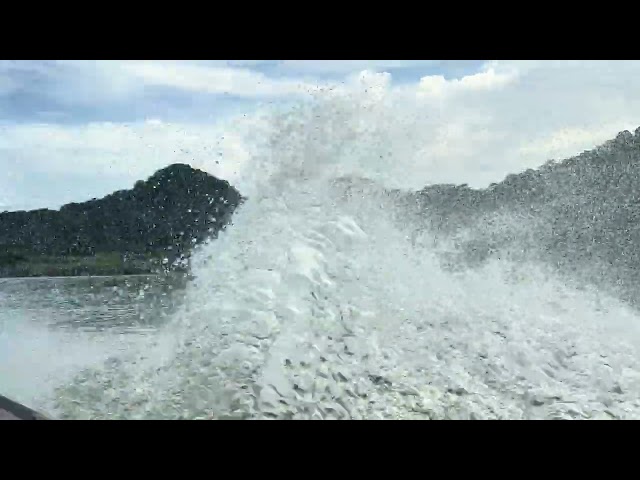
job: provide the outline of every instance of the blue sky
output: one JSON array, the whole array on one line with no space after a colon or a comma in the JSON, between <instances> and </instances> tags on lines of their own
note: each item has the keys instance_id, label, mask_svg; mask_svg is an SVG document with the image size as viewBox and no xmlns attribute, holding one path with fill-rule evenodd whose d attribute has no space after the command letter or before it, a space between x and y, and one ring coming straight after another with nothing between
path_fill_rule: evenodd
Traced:
<instances>
[{"instance_id":1,"label":"blue sky","mask_svg":"<svg viewBox=\"0 0 640 480\"><path fill-rule=\"evenodd\" d=\"M210 165L213 174L231 178L236 172L232 159L248 155L232 119L254 114L262 104L298 101L323 88L359 88L374 84L389 102L405 102L420 109L431 123L425 123L415 168L424 174L419 181L460 181L480 186L503 177L506 173L538 165L550 158L573 154L602 142L621 129L640 126L640 62L614 61L446 61L368 60L298 61L285 60L187 61L50 61L0 61L0 172L0 209L56 208L70 201L81 201L130 186L137 180L174 161L190 161L198 155L197 166ZM225 169L206 159L215 149L217 156L228 158ZM244 125L244 135L251 135L251 126Z\"/></svg>"},{"instance_id":2,"label":"blue sky","mask_svg":"<svg viewBox=\"0 0 640 480\"><path fill-rule=\"evenodd\" d=\"M292 89L284 88L282 93L277 91L277 82L303 82L311 85L343 82L345 77L363 70L384 71L393 75L394 82L399 84L416 82L425 75L441 74L447 78L469 74L482 65L483 61L218 61L164 62L106 62L6 61L0 62L0 122L5 123L53 122L66 124L96 122L133 122L147 118L162 118L165 122L208 121L226 114L249 110L256 101L276 101L289 93ZM250 89L260 81L260 76L275 85L273 94L251 94L240 88L201 88L196 77L214 72L245 77ZM170 76L191 76L194 80L193 85L172 81ZM153 71L159 65L168 66L164 71ZM138 68L126 68L129 63ZM168 71L175 66L175 73Z\"/></svg>"}]
</instances>

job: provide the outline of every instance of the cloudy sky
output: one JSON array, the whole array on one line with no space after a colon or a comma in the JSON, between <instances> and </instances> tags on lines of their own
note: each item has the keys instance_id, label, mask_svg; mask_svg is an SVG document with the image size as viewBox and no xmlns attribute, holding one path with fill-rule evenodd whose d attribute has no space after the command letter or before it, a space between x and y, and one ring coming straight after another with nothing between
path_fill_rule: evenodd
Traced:
<instances>
[{"instance_id":1,"label":"cloudy sky","mask_svg":"<svg viewBox=\"0 0 640 480\"><path fill-rule=\"evenodd\" d=\"M242 139L252 137L252 115L269 105L291 105L328 89L375 91L388 104L397 103L396 114L385 117L391 131L399 108L411 108L420 138L411 152L392 141L389 149L409 160L401 168L418 182L458 182L481 186L515 172L589 149L625 129L634 130L640 123L640 62L610 61L427 61L386 60L284 61L245 60L241 61L0 61L0 209L56 208L65 203L99 197L117 189L130 188L134 182L173 162L186 162L233 181L249 153ZM406 121L396 127L408 129Z\"/></svg>"}]
</instances>

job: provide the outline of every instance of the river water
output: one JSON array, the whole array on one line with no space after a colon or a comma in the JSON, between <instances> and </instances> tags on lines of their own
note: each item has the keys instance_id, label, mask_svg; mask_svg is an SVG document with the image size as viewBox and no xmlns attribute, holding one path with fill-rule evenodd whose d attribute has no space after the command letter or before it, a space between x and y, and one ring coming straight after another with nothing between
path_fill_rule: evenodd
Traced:
<instances>
[{"instance_id":1,"label":"river water","mask_svg":"<svg viewBox=\"0 0 640 480\"><path fill-rule=\"evenodd\" d=\"M340 96L266 117L264 131L252 125L247 134L247 159L237 187L249 200L234 214L232 225L192 255L191 280L184 288L167 278L121 278L0 280L0 389L3 394L59 418L188 419L212 418L281 419L525 419L640 418L640 315L626 305L597 291L576 288L540 266L496 256L473 268L445 269L434 236L406 206L387 196L388 187L409 190L424 182L430 167L423 162L433 131L422 121L432 117L405 104L391 104L369 88L365 97Z\"/></svg>"},{"instance_id":2,"label":"river water","mask_svg":"<svg viewBox=\"0 0 640 480\"><path fill-rule=\"evenodd\" d=\"M43 408L49 407L42 394L53 388L62 376L70 375L74 370L94 361L102 361L112 353L128 349L157 332L179 304L183 283L174 277L160 276L135 275L131 276L12 278L0 279L0 393L25 403Z\"/></svg>"}]
</instances>

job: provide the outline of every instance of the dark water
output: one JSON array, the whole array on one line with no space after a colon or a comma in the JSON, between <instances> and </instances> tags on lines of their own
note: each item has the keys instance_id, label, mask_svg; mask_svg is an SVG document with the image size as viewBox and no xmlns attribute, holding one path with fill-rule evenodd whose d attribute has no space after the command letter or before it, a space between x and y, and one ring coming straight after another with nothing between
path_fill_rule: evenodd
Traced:
<instances>
[{"instance_id":1,"label":"dark water","mask_svg":"<svg viewBox=\"0 0 640 480\"><path fill-rule=\"evenodd\" d=\"M175 278L163 276L142 276L79 277L68 277L13 279L0 279L0 328L15 321L28 322L55 329L73 329L85 331L100 331L109 330L121 333L144 333L160 326L175 306L181 284Z\"/></svg>"},{"instance_id":2,"label":"dark water","mask_svg":"<svg viewBox=\"0 0 640 480\"><path fill-rule=\"evenodd\" d=\"M184 279L164 276L117 276L113 277L68 277L13 279L0 279L0 393L34 408L48 410L47 394L60 383L60 378L71 378L73 372L87 364L99 363L119 352L137 349L167 323L172 312L179 306L183 295Z\"/></svg>"}]
</instances>

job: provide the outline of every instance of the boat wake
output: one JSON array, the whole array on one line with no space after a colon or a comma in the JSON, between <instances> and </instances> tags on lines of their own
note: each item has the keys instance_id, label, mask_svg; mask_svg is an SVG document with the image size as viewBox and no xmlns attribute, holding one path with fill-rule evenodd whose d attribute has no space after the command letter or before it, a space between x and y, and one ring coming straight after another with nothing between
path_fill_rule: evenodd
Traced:
<instances>
[{"instance_id":1,"label":"boat wake","mask_svg":"<svg viewBox=\"0 0 640 480\"><path fill-rule=\"evenodd\" d=\"M258 138L250 138L253 149L238 189L248 197L220 238L198 248L193 258L193 281L187 286L182 303L165 327L136 348L114 353L109 359L59 381L53 396L55 411L60 418L312 419L475 418L639 418L640 412L636 313L613 299L572 288L536 264L496 257L474 268L444 268L442 261L446 241L434 242L434 233L418 225L419 217L392 187L411 187L415 152L420 152L420 124L402 108L369 96L332 95L288 111L269 114Z\"/></svg>"}]
</instances>

